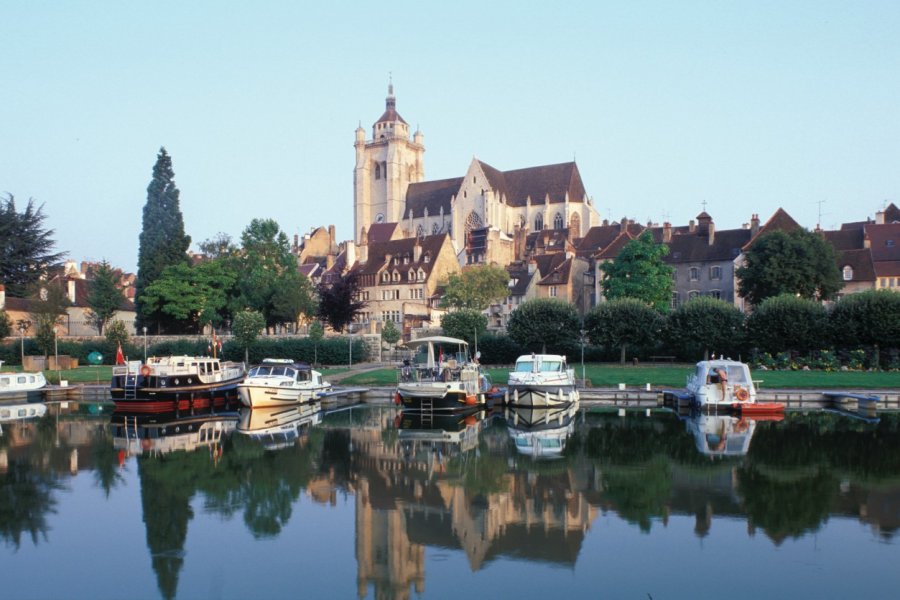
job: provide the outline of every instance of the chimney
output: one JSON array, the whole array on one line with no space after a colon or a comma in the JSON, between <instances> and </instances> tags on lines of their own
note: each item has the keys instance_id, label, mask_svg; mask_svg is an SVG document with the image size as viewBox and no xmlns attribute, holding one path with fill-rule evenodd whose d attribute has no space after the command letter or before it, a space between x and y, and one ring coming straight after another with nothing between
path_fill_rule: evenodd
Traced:
<instances>
[{"instance_id":1,"label":"chimney","mask_svg":"<svg viewBox=\"0 0 900 600\"><path fill-rule=\"evenodd\" d=\"M4 310L5 308L5 286L1 284L0 285L0 310Z\"/></svg>"},{"instance_id":2,"label":"chimney","mask_svg":"<svg viewBox=\"0 0 900 600\"><path fill-rule=\"evenodd\" d=\"M354 241L350 240L345 243L346 261L347 269L352 268L353 264L355 263L357 258L356 253L356 245Z\"/></svg>"},{"instance_id":3,"label":"chimney","mask_svg":"<svg viewBox=\"0 0 900 600\"><path fill-rule=\"evenodd\" d=\"M689 231L690 233L694 233L696 230L696 225L694 220L690 220L689 223Z\"/></svg>"},{"instance_id":4,"label":"chimney","mask_svg":"<svg viewBox=\"0 0 900 600\"><path fill-rule=\"evenodd\" d=\"M714 222L710 219L708 226L708 243L710 246L714 244L715 230Z\"/></svg>"},{"instance_id":5,"label":"chimney","mask_svg":"<svg viewBox=\"0 0 900 600\"><path fill-rule=\"evenodd\" d=\"M331 269L333 266L335 262L335 256L333 253L329 252L326 256L326 270Z\"/></svg>"},{"instance_id":6,"label":"chimney","mask_svg":"<svg viewBox=\"0 0 900 600\"><path fill-rule=\"evenodd\" d=\"M335 227L332 223L328 228L329 239L329 243L332 244L335 242L336 236L336 232Z\"/></svg>"},{"instance_id":7,"label":"chimney","mask_svg":"<svg viewBox=\"0 0 900 600\"><path fill-rule=\"evenodd\" d=\"M68 298L71 303L75 305L76 293L76 284L75 280L67 280L67 288Z\"/></svg>"},{"instance_id":8,"label":"chimney","mask_svg":"<svg viewBox=\"0 0 900 600\"><path fill-rule=\"evenodd\" d=\"M536 261L532 259L528 261L528 273L529 275L533 275L535 273L536 269Z\"/></svg>"},{"instance_id":9,"label":"chimney","mask_svg":"<svg viewBox=\"0 0 900 600\"><path fill-rule=\"evenodd\" d=\"M885 224L885 211L882 210L875 213L875 223L878 224Z\"/></svg>"},{"instance_id":10,"label":"chimney","mask_svg":"<svg viewBox=\"0 0 900 600\"><path fill-rule=\"evenodd\" d=\"M295 253L299 250L299 236L298 234L294 234L293 239L293 247Z\"/></svg>"},{"instance_id":11,"label":"chimney","mask_svg":"<svg viewBox=\"0 0 900 600\"><path fill-rule=\"evenodd\" d=\"M417 237L414 244L413 251L413 262L419 262L421 258L422 252L422 247L418 237Z\"/></svg>"},{"instance_id":12,"label":"chimney","mask_svg":"<svg viewBox=\"0 0 900 600\"><path fill-rule=\"evenodd\" d=\"M663 243L670 243L672 236L672 227L670 222L664 222L662 232L662 239Z\"/></svg>"},{"instance_id":13,"label":"chimney","mask_svg":"<svg viewBox=\"0 0 900 600\"><path fill-rule=\"evenodd\" d=\"M750 225L751 237L755 236L758 232L760 227L760 222L758 214L753 214L751 218Z\"/></svg>"}]
</instances>

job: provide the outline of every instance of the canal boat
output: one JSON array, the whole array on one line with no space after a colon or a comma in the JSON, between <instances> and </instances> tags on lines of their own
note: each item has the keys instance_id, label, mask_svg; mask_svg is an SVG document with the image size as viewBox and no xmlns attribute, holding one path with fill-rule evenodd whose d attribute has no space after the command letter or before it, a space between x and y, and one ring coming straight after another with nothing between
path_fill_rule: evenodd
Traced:
<instances>
[{"instance_id":1,"label":"canal boat","mask_svg":"<svg viewBox=\"0 0 900 600\"><path fill-rule=\"evenodd\" d=\"M751 377L750 368L744 363L728 359L714 359L697 362L694 373L688 376L686 387L687 391L692 397L694 404L700 408L709 407L721 407L738 408L743 405L756 404L756 389Z\"/></svg>"},{"instance_id":2,"label":"canal boat","mask_svg":"<svg viewBox=\"0 0 900 600\"><path fill-rule=\"evenodd\" d=\"M25 398L31 396L39 395L42 388L46 387L47 383L45 376L42 372L0 372L0 398L5 398L18 397ZM0 367L4 362L0 361Z\"/></svg>"},{"instance_id":3,"label":"canal boat","mask_svg":"<svg viewBox=\"0 0 900 600\"><path fill-rule=\"evenodd\" d=\"M580 407L577 401L564 406L535 408L508 406L505 411L508 433L518 453L535 458L558 458L563 455L569 438L574 431L574 417Z\"/></svg>"},{"instance_id":4,"label":"canal boat","mask_svg":"<svg viewBox=\"0 0 900 600\"><path fill-rule=\"evenodd\" d=\"M533 354L518 357L513 371L509 372L506 400L509 404L522 407L562 407L578 401L579 397L574 370L567 367L565 355Z\"/></svg>"},{"instance_id":5,"label":"canal boat","mask_svg":"<svg viewBox=\"0 0 900 600\"><path fill-rule=\"evenodd\" d=\"M255 408L242 408L240 414L240 420L237 425L236 432L260 444L267 450L276 450L293 446L301 436L307 434L312 427L321 423L323 411L320 404L299 404L295 406Z\"/></svg>"},{"instance_id":6,"label":"canal boat","mask_svg":"<svg viewBox=\"0 0 900 600\"><path fill-rule=\"evenodd\" d=\"M412 340L408 345L416 349L413 360L405 362L400 371L400 381L394 398L405 410L438 411L455 411L466 410L485 405L489 385L477 362L470 359L468 352L468 344L464 340L441 336L434 336Z\"/></svg>"},{"instance_id":7,"label":"canal boat","mask_svg":"<svg viewBox=\"0 0 900 600\"><path fill-rule=\"evenodd\" d=\"M254 408L286 406L301 403L315 401L320 395L331 391L331 385L323 380L321 372L312 369L309 365L288 359L275 359L267 358L259 365L252 367L244 380L236 387L243 406Z\"/></svg>"},{"instance_id":8,"label":"canal boat","mask_svg":"<svg viewBox=\"0 0 900 600\"><path fill-rule=\"evenodd\" d=\"M157 413L193 409L214 409L227 406L238 400L237 385L243 380L245 373L244 365L211 357L183 356L150 357L145 364L135 360L113 368L110 392L118 410L140 413Z\"/></svg>"}]
</instances>

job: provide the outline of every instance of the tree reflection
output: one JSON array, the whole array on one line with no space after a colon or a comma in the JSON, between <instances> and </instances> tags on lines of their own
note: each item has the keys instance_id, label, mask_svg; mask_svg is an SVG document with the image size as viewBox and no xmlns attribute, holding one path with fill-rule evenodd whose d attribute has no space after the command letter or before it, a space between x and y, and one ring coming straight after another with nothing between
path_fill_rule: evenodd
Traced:
<instances>
[{"instance_id":1,"label":"tree reflection","mask_svg":"<svg viewBox=\"0 0 900 600\"><path fill-rule=\"evenodd\" d=\"M55 478L40 471L26 461L13 460L8 466L8 471L0 476L0 538L17 549L20 547L22 534L27 534L36 546L41 538L46 541L48 528L47 515L54 513L57 501L52 494L63 487Z\"/></svg>"}]
</instances>

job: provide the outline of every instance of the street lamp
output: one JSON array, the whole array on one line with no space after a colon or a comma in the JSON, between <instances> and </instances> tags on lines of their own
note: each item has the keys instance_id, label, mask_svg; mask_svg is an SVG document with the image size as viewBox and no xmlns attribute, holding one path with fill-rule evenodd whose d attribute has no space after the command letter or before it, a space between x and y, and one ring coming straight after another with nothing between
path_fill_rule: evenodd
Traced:
<instances>
[{"instance_id":1,"label":"street lamp","mask_svg":"<svg viewBox=\"0 0 900 600\"><path fill-rule=\"evenodd\" d=\"M584 358L584 351L585 341L587 330L582 328L580 331L581 353L581 359L582 381L582 386L586 385Z\"/></svg>"},{"instance_id":2,"label":"street lamp","mask_svg":"<svg viewBox=\"0 0 900 600\"><path fill-rule=\"evenodd\" d=\"M348 324L348 353L349 351L348 358L348 368L352 368L352 326Z\"/></svg>"},{"instance_id":3,"label":"street lamp","mask_svg":"<svg viewBox=\"0 0 900 600\"><path fill-rule=\"evenodd\" d=\"M147 359L147 326L143 326L144 346L144 363L146 363Z\"/></svg>"},{"instance_id":4,"label":"street lamp","mask_svg":"<svg viewBox=\"0 0 900 600\"><path fill-rule=\"evenodd\" d=\"M30 328L31 324L30 320L20 319L17 322L17 328L20 334L21 342L21 358L23 370L25 365L24 358L24 336L26 331Z\"/></svg>"}]
</instances>

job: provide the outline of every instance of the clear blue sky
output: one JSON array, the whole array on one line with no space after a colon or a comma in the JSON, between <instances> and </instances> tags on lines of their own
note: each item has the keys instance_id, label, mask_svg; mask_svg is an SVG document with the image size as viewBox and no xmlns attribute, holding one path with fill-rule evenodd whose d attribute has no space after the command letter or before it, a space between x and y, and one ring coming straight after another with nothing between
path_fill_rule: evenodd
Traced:
<instances>
[{"instance_id":1,"label":"clear blue sky","mask_svg":"<svg viewBox=\"0 0 900 600\"><path fill-rule=\"evenodd\" d=\"M106 260L134 270L147 184L160 145L172 155L187 232L197 243L223 231L236 239L252 218L274 218L289 235L334 222L342 239L351 237L354 128L361 121L367 132L384 109L388 73L392 71L399 114L425 134L427 179L462 176L473 155L501 170L576 160L589 193L604 217L685 223L706 207L720 229L740 226L756 211L765 219L781 205L805 226L814 227L821 200L824 227L872 216L886 201L900 201L900 2L669 1L651 2L425 2L335 3L190 1L116 2L5 0L0 5L4 36L0 64L0 191L42 202L59 248L76 260Z\"/></svg>"}]
</instances>

